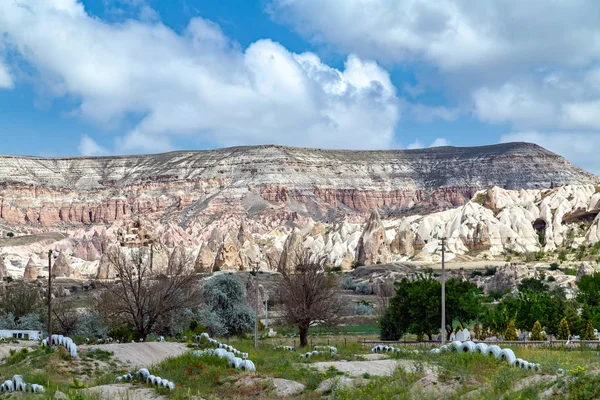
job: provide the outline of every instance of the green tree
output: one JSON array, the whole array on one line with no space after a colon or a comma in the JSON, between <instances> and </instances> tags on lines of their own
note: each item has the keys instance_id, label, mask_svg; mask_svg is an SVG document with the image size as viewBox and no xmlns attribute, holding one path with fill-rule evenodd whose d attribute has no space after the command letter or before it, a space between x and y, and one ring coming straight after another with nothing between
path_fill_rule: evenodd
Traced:
<instances>
[{"instance_id":1,"label":"green tree","mask_svg":"<svg viewBox=\"0 0 600 400\"><path fill-rule=\"evenodd\" d=\"M531 291L535 293L546 292L548 291L548 285L543 282L544 281L539 279L533 278L526 278L521 281L518 285L519 292L524 292Z\"/></svg>"},{"instance_id":2,"label":"green tree","mask_svg":"<svg viewBox=\"0 0 600 400\"><path fill-rule=\"evenodd\" d=\"M455 320L463 326L467 326L471 322L475 320L482 311L482 291L477 285L466 280L460 280L453 278L446 283L446 309L447 337L448 339L452 331L452 324ZM441 300L440 305L441 308Z\"/></svg>"},{"instance_id":3,"label":"green tree","mask_svg":"<svg viewBox=\"0 0 600 400\"><path fill-rule=\"evenodd\" d=\"M594 333L594 329L593 325L591 321L588 321L586 325L586 328L582 339L585 340L597 340L597 338Z\"/></svg>"},{"instance_id":4,"label":"green tree","mask_svg":"<svg viewBox=\"0 0 600 400\"><path fill-rule=\"evenodd\" d=\"M515 323L512 321L510 321L505 332L504 339L508 341L515 341L519 339L517 337Z\"/></svg>"},{"instance_id":5,"label":"green tree","mask_svg":"<svg viewBox=\"0 0 600 400\"><path fill-rule=\"evenodd\" d=\"M408 290L411 283L408 279L404 278L401 281L396 283L395 295L389 300L389 305L380 322L380 334L382 340L398 340L406 333L407 333L411 318L409 311L409 301Z\"/></svg>"},{"instance_id":6,"label":"green tree","mask_svg":"<svg viewBox=\"0 0 600 400\"><path fill-rule=\"evenodd\" d=\"M542 327L539 321L536 321L533 326L533 327L530 338L533 341L541 341L543 340L542 331Z\"/></svg>"},{"instance_id":7,"label":"green tree","mask_svg":"<svg viewBox=\"0 0 600 400\"><path fill-rule=\"evenodd\" d=\"M567 340L569 339L571 335L568 323L566 318L564 317L563 317L559 325L557 339L562 340Z\"/></svg>"},{"instance_id":8,"label":"green tree","mask_svg":"<svg viewBox=\"0 0 600 400\"><path fill-rule=\"evenodd\" d=\"M581 303L583 303L591 307L600 307L600 273L595 271L592 275L588 275L582 276L577 285L579 289L579 292L577 296L577 300Z\"/></svg>"},{"instance_id":9,"label":"green tree","mask_svg":"<svg viewBox=\"0 0 600 400\"><path fill-rule=\"evenodd\" d=\"M477 321L474 326L473 330L474 338L477 340L481 340L482 338L482 330L480 325L478 321Z\"/></svg>"}]
</instances>

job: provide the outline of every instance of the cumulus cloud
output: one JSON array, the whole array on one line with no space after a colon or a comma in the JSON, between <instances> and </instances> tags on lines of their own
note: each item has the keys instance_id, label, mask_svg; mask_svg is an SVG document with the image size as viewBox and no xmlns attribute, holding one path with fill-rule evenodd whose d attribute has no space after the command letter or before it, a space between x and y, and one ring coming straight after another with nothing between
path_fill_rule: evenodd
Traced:
<instances>
[{"instance_id":1,"label":"cumulus cloud","mask_svg":"<svg viewBox=\"0 0 600 400\"><path fill-rule=\"evenodd\" d=\"M600 152L600 132L588 132L584 133L576 132L551 132L553 133L529 131L530 132L515 132L501 136L501 142L528 142L535 143L551 151L561 155L568 159L576 165L600 176L600 165L598 162L598 155Z\"/></svg>"},{"instance_id":2,"label":"cumulus cloud","mask_svg":"<svg viewBox=\"0 0 600 400\"><path fill-rule=\"evenodd\" d=\"M328 66L314 53L295 54L271 40L259 40L244 49L224 35L216 24L201 18L193 18L181 35L159 22L129 20L113 24L91 17L80 2L75 0L22 1L3 4L0 16L0 39L26 62L34 67L48 90L56 96L66 96L78 103L76 112L80 117L105 124L132 117L139 121L132 130L116 140L121 152L170 150L184 136L221 145L272 143L329 147L370 148L387 148L393 144L394 130L400 117L399 100L387 72L376 63L350 54L342 71ZM87 138L82 148L97 150Z\"/></svg>"},{"instance_id":3,"label":"cumulus cloud","mask_svg":"<svg viewBox=\"0 0 600 400\"><path fill-rule=\"evenodd\" d=\"M107 149L100 145L94 140L90 137L84 134L81 138L78 148L79 151L82 156L97 156L106 155L110 153Z\"/></svg>"},{"instance_id":4,"label":"cumulus cloud","mask_svg":"<svg viewBox=\"0 0 600 400\"><path fill-rule=\"evenodd\" d=\"M544 0L521 1L517 0L417 0L409 1L387 0L346 0L342 2L335 0L272 0L268 9L275 20L282 21L314 41L332 44L342 51L394 62L413 60L431 62L445 70L487 66L510 69L516 64L521 68L559 63L571 65L583 65L597 60L600 48L600 31L597 18L600 8L600 3L594 0L554 2L550 5Z\"/></svg>"}]
</instances>

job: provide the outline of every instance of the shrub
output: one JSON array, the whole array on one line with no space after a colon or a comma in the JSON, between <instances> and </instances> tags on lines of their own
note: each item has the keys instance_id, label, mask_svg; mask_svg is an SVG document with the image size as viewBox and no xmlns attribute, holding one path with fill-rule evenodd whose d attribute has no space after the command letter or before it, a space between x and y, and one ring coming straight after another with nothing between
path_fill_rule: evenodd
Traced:
<instances>
[{"instance_id":1,"label":"shrub","mask_svg":"<svg viewBox=\"0 0 600 400\"><path fill-rule=\"evenodd\" d=\"M373 307L371 305L363 303L357 303L355 306L354 310L354 314L357 315L372 315L373 311Z\"/></svg>"},{"instance_id":2,"label":"shrub","mask_svg":"<svg viewBox=\"0 0 600 400\"><path fill-rule=\"evenodd\" d=\"M558 256L558 260L562 262L566 261L567 257L565 251L561 251Z\"/></svg>"},{"instance_id":3,"label":"shrub","mask_svg":"<svg viewBox=\"0 0 600 400\"><path fill-rule=\"evenodd\" d=\"M346 290L354 290L356 289L356 285L352 277L348 276L342 280L341 287Z\"/></svg>"},{"instance_id":4,"label":"shrub","mask_svg":"<svg viewBox=\"0 0 600 400\"><path fill-rule=\"evenodd\" d=\"M475 270L473 271L469 274L470 279L471 278L473 278L477 276L483 276L483 273L480 271Z\"/></svg>"},{"instance_id":5,"label":"shrub","mask_svg":"<svg viewBox=\"0 0 600 400\"><path fill-rule=\"evenodd\" d=\"M556 280L556 278L554 276L550 275L549 275L546 280L549 282L555 282Z\"/></svg>"},{"instance_id":6,"label":"shrub","mask_svg":"<svg viewBox=\"0 0 600 400\"><path fill-rule=\"evenodd\" d=\"M550 271L554 271L559 270L559 264L557 263L551 263L549 269Z\"/></svg>"},{"instance_id":7,"label":"shrub","mask_svg":"<svg viewBox=\"0 0 600 400\"><path fill-rule=\"evenodd\" d=\"M477 340L481 340L482 335L482 331L481 327L478 322L476 322L473 329L474 338Z\"/></svg>"},{"instance_id":8,"label":"shrub","mask_svg":"<svg viewBox=\"0 0 600 400\"><path fill-rule=\"evenodd\" d=\"M18 319L17 325L19 329L28 330L43 330L43 325L40 320L40 316L38 312L32 312L23 316Z\"/></svg>"},{"instance_id":9,"label":"shrub","mask_svg":"<svg viewBox=\"0 0 600 400\"><path fill-rule=\"evenodd\" d=\"M246 290L241 280L236 275L221 275L205 282L202 288L202 293L205 305L200 317L200 321L210 332L212 328L214 336L225 336L238 335L252 330L254 326L256 317L254 311L248 306L246 298ZM223 335L222 326L226 330L226 334ZM214 332L220 330L221 335Z\"/></svg>"},{"instance_id":10,"label":"shrub","mask_svg":"<svg viewBox=\"0 0 600 400\"><path fill-rule=\"evenodd\" d=\"M341 273L342 271L342 267L340 266L335 266L330 268L330 272L337 273Z\"/></svg>"},{"instance_id":11,"label":"shrub","mask_svg":"<svg viewBox=\"0 0 600 400\"><path fill-rule=\"evenodd\" d=\"M12 238L16 235L12 232L8 232L7 235L7 237Z\"/></svg>"},{"instance_id":12,"label":"shrub","mask_svg":"<svg viewBox=\"0 0 600 400\"><path fill-rule=\"evenodd\" d=\"M591 321L588 321L586 325L585 331L582 339L585 340L597 340L597 338L594 333L594 329L593 325Z\"/></svg>"},{"instance_id":13,"label":"shrub","mask_svg":"<svg viewBox=\"0 0 600 400\"><path fill-rule=\"evenodd\" d=\"M108 333L108 328L106 327L100 314L98 311L91 311L81 316L81 317L78 321L75 331L75 335L81 336L85 338L98 338L105 337Z\"/></svg>"},{"instance_id":14,"label":"shrub","mask_svg":"<svg viewBox=\"0 0 600 400\"><path fill-rule=\"evenodd\" d=\"M363 262L356 260L354 261L353 261L352 265L352 269L355 269L361 266L364 266L365 265L364 262Z\"/></svg>"},{"instance_id":15,"label":"shrub","mask_svg":"<svg viewBox=\"0 0 600 400\"><path fill-rule=\"evenodd\" d=\"M510 261L511 263L512 257L509 255L508 255L505 257L505 261L509 263Z\"/></svg>"},{"instance_id":16,"label":"shrub","mask_svg":"<svg viewBox=\"0 0 600 400\"><path fill-rule=\"evenodd\" d=\"M504 339L508 341L516 341L518 340L516 332L516 329L514 321L510 321L505 332Z\"/></svg>"},{"instance_id":17,"label":"shrub","mask_svg":"<svg viewBox=\"0 0 600 400\"><path fill-rule=\"evenodd\" d=\"M530 338L533 341L542 341L543 339L542 333L542 329L541 325L539 321L538 322L537 320L533 326Z\"/></svg>"},{"instance_id":18,"label":"shrub","mask_svg":"<svg viewBox=\"0 0 600 400\"><path fill-rule=\"evenodd\" d=\"M486 276L492 276L496 274L497 270L497 268L495 267L486 267L484 272L483 275Z\"/></svg>"},{"instance_id":19,"label":"shrub","mask_svg":"<svg viewBox=\"0 0 600 400\"><path fill-rule=\"evenodd\" d=\"M560 320L557 337L558 340L568 340L571 335L568 323L566 318L564 317Z\"/></svg>"},{"instance_id":20,"label":"shrub","mask_svg":"<svg viewBox=\"0 0 600 400\"><path fill-rule=\"evenodd\" d=\"M504 291L500 290L489 290L488 293L488 297L493 300L497 300L501 299L504 295Z\"/></svg>"},{"instance_id":21,"label":"shrub","mask_svg":"<svg viewBox=\"0 0 600 400\"><path fill-rule=\"evenodd\" d=\"M369 295L373 294L372 293L372 289L371 285L367 282L362 282L356 287L355 291L360 294Z\"/></svg>"},{"instance_id":22,"label":"shrub","mask_svg":"<svg viewBox=\"0 0 600 400\"><path fill-rule=\"evenodd\" d=\"M461 324L459 322L455 328L454 333L458 333L459 331L463 330L463 328Z\"/></svg>"}]
</instances>

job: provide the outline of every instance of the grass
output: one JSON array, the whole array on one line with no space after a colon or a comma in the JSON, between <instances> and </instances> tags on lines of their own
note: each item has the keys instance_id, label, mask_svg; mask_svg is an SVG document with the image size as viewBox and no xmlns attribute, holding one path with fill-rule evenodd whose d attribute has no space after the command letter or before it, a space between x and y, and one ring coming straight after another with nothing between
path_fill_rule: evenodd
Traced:
<instances>
[{"instance_id":1,"label":"grass","mask_svg":"<svg viewBox=\"0 0 600 400\"><path fill-rule=\"evenodd\" d=\"M344 325L332 327L322 326L309 327L309 335L341 335L345 336L356 335L379 335L380 331L380 327L379 324L364 324L360 325ZM299 330L295 329L283 328L278 331L283 335L297 335Z\"/></svg>"}]
</instances>

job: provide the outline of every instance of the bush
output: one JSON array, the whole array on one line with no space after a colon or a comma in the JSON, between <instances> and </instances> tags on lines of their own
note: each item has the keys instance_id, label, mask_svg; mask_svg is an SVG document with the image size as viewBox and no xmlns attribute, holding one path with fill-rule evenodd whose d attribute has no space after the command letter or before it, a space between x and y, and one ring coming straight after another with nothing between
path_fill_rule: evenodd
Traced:
<instances>
[{"instance_id":1,"label":"bush","mask_svg":"<svg viewBox=\"0 0 600 400\"><path fill-rule=\"evenodd\" d=\"M342 271L342 267L340 266L335 266L330 268L330 272L337 273L341 273Z\"/></svg>"},{"instance_id":2,"label":"bush","mask_svg":"<svg viewBox=\"0 0 600 400\"><path fill-rule=\"evenodd\" d=\"M360 294L369 295L373 294L372 293L372 289L371 285L367 282L362 282L356 287L355 291Z\"/></svg>"},{"instance_id":3,"label":"bush","mask_svg":"<svg viewBox=\"0 0 600 400\"><path fill-rule=\"evenodd\" d=\"M505 332L504 339L507 341L516 341L518 340L516 332L516 329L514 321L510 321Z\"/></svg>"},{"instance_id":4,"label":"bush","mask_svg":"<svg viewBox=\"0 0 600 400\"><path fill-rule=\"evenodd\" d=\"M354 314L357 315L372 315L373 311L373 309L372 305L363 303L357 303L355 306L354 310Z\"/></svg>"},{"instance_id":5,"label":"bush","mask_svg":"<svg viewBox=\"0 0 600 400\"><path fill-rule=\"evenodd\" d=\"M221 275L206 281L202 288L202 293L205 304L205 308L201 311L200 321L209 331L213 330L213 335L218 336L224 336L239 335L251 331L254 327L256 316L253 310L248 306L246 298L246 290L241 280L236 275ZM223 329L227 331L223 334ZM218 331L220 334L214 333Z\"/></svg>"},{"instance_id":6,"label":"bush","mask_svg":"<svg viewBox=\"0 0 600 400\"><path fill-rule=\"evenodd\" d=\"M75 331L75 335L81 336L85 338L101 338L106 336L108 332L108 328L104 324L102 317L98 311L92 311L83 315L78 321Z\"/></svg>"},{"instance_id":7,"label":"bush","mask_svg":"<svg viewBox=\"0 0 600 400\"><path fill-rule=\"evenodd\" d=\"M483 275L486 276L492 276L496 274L497 270L497 268L495 267L486 267L484 272Z\"/></svg>"},{"instance_id":8,"label":"bush","mask_svg":"<svg viewBox=\"0 0 600 400\"><path fill-rule=\"evenodd\" d=\"M341 285L342 289L349 290L354 290L356 289L356 285L352 277L348 276L342 280L342 281Z\"/></svg>"},{"instance_id":9,"label":"bush","mask_svg":"<svg viewBox=\"0 0 600 400\"><path fill-rule=\"evenodd\" d=\"M352 265L352 269L355 269L361 266L364 266L365 265L364 262L363 262L356 260L354 261L353 261Z\"/></svg>"},{"instance_id":10,"label":"bush","mask_svg":"<svg viewBox=\"0 0 600 400\"><path fill-rule=\"evenodd\" d=\"M549 269L550 271L554 271L559 270L559 264L557 263L551 263Z\"/></svg>"},{"instance_id":11,"label":"bush","mask_svg":"<svg viewBox=\"0 0 600 400\"><path fill-rule=\"evenodd\" d=\"M541 325L539 321L536 321L534 325L533 324L532 332L530 338L533 341L542 341L543 339L542 333L542 329Z\"/></svg>"},{"instance_id":12,"label":"bush","mask_svg":"<svg viewBox=\"0 0 600 400\"><path fill-rule=\"evenodd\" d=\"M558 260L562 262L566 261L567 257L566 253L563 251L561 251L558 256Z\"/></svg>"},{"instance_id":13,"label":"bush","mask_svg":"<svg viewBox=\"0 0 600 400\"><path fill-rule=\"evenodd\" d=\"M19 318L17 323L18 329L29 330L43 330L43 325L40 319L40 316L38 312L33 312L23 316Z\"/></svg>"},{"instance_id":14,"label":"bush","mask_svg":"<svg viewBox=\"0 0 600 400\"><path fill-rule=\"evenodd\" d=\"M471 278L473 278L479 276L483 276L483 273L480 271L475 270L473 271L469 274L470 279Z\"/></svg>"},{"instance_id":15,"label":"bush","mask_svg":"<svg viewBox=\"0 0 600 400\"><path fill-rule=\"evenodd\" d=\"M549 282L555 282L556 280L557 279L553 276L552 275L548 276L546 280Z\"/></svg>"},{"instance_id":16,"label":"bush","mask_svg":"<svg viewBox=\"0 0 600 400\"><path fill-rule=\"evenodd\" d=\"M509 255L508 254L505 258L505 260L508 264L509 263L512 261L512 257Z\"/></svg>"},{"instance_id":17,"label":"bush","mask_svg":"<svg viewBox=\"0 0 600 400\"><path fill-rule=\"evenodd\" d=\"M116 340L120 340L122 343L129 342L134 338L134 332L132 328L128 326L120 326L110 330L108 335Z\"/></svg>"},{"instance_id":18,"label":"bush","mask_svg":"<svg viewBox=\"0 0 600 400\"><path fill-rule=\"evenodd\" d=\"M6 235L8 236L6 237L12 238L16 235L12 232L8 232Z\"/></svg>"},{"instance_id":19,"label":"bush","mask_svg":"<svg viewBox=\"0 0 600 400\"><path fill-rule=\"evenodd\" d=\"M569 339L571 335L568 323L566 318L564 317L560 320L557 337L558 340L567 340Z\"/></svg>"}]
</instances>

